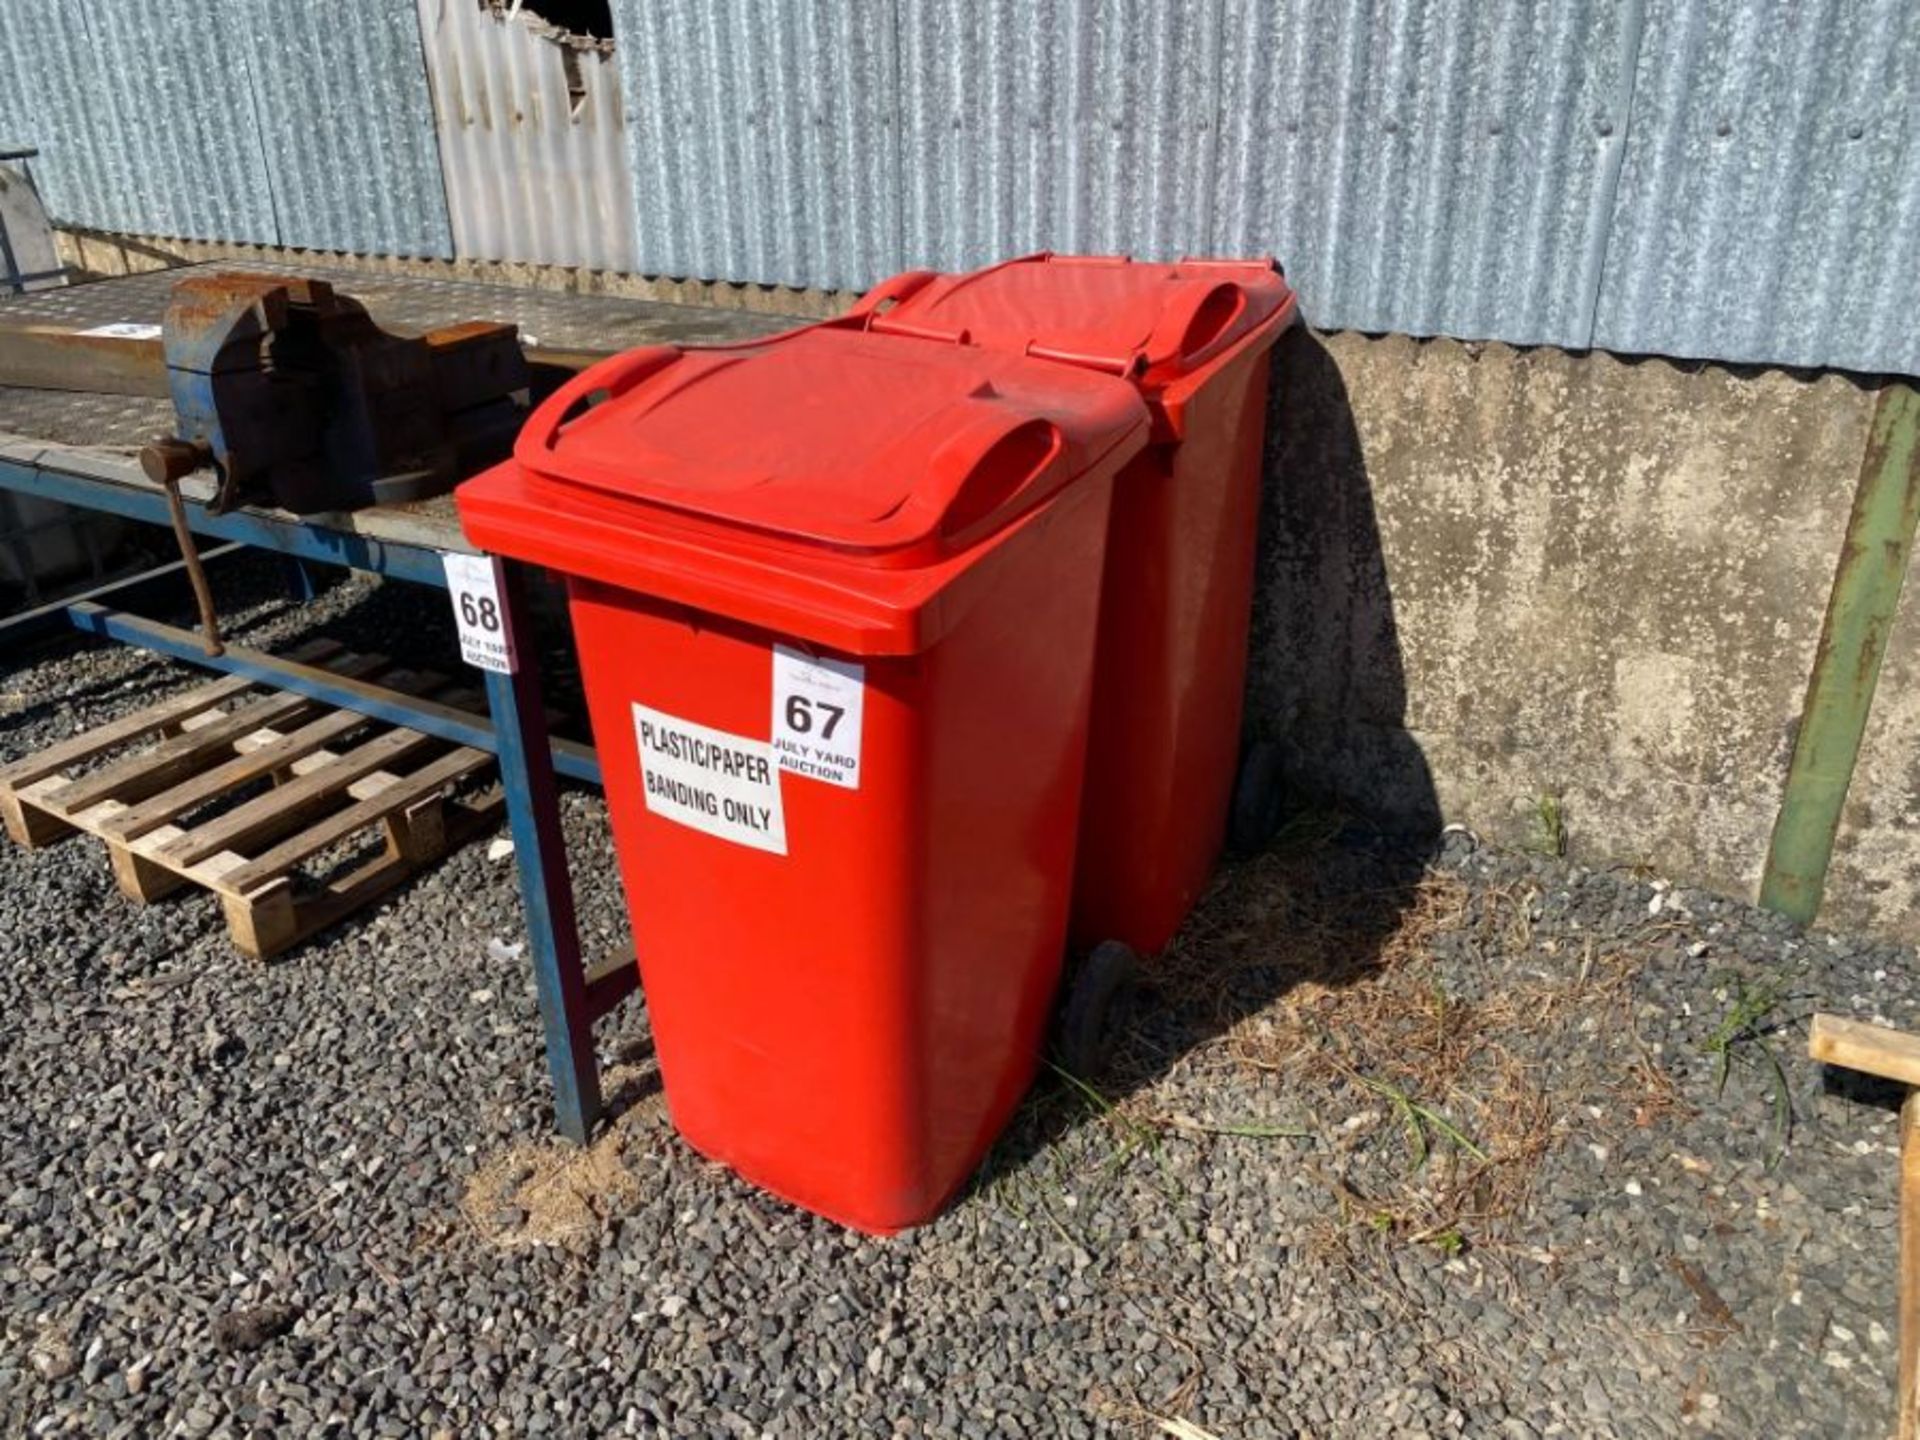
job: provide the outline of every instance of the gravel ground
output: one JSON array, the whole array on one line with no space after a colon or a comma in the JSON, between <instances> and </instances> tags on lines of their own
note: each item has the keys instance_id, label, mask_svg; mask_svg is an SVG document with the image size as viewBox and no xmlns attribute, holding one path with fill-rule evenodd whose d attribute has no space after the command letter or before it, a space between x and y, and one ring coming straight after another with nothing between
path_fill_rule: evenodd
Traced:
<instances>
[{"instance_id":1,"label":"gravel ground","mask_svg":"<svg viewBox=\"0 0 1920 1440\"><path fill-rule=\"evenodd\" d=\"M549 1143L536 1007L523 960L512 864L475 845L357 920L265 967L239 958L210 899L190 895L142 909L118 897L94 842L76 838L35 854L0 848L0 1317L0 1434L919 1436L1881 1436L1892 1426L1896 1150L1890 1096L1863 1086L1842 1092L1803 1058L1805 1018L1814 1008L1920 1026L1912 953L1818 932L1646 876L1479 848L1463 834L1419 857L1319 817L1300 817L1272 855L1229 869L1155 977L1098 1087L1045 1080L970 1192L938 1223L890 1242L857 1237L750 1191L673 1139L653 1079L644 1010L632 1000L599 1031L621 1114L586 1153ZM193 681L192 672L105 647L0 667L0 754L8 758ZM299 614L272 603L258 570L226 582L230 610L256 644L318 628L363 648L445 644L438 601L353 580ZM590 947L620 945L624 926L597 797L566 799Z\"/></svg>"}]
</instances>

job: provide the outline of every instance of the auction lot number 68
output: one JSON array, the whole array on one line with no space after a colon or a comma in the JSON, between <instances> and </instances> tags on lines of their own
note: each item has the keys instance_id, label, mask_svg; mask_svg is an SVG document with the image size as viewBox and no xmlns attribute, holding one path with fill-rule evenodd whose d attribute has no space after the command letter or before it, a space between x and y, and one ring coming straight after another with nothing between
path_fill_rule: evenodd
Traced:
<instances>
[{"instance_id":1,"label":"auction lot number 68","mask_svg":"<svg viewBox=\"0 0 1920 1440\"><path fill-rule=\"evenodd\" d=\"M505 624L501 598L501 561L489 556L448 553L443 556L444 568L464 660L472 666L501 673L512 673L516 659Z\"/></svg>"}]
</instances>

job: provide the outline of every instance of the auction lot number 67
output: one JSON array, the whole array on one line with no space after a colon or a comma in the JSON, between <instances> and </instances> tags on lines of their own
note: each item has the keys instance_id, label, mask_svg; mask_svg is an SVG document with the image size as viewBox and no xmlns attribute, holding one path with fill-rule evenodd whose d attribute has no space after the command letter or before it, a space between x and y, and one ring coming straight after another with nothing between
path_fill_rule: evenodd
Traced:
<instances>
[{"instance_id":1,"label":"auction lot number 67","mask_svg":"<svg viewBox=\"0 0 1920 1440\"><path fill-rule=\"evenodd\" d=\"M819 729L819 738L824 741L833 741L836 730L846 714L846 707L792 693L786 700L785 718L787 730L796 735L805 735L813 732L816 717L824 717Z\"/></svg>"}]
</instances>

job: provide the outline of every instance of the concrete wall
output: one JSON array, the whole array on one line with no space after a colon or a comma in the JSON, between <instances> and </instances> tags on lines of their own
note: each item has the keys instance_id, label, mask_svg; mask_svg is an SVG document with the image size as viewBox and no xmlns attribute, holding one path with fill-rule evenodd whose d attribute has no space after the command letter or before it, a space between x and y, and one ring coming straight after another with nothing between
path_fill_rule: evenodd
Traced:
<instances>
[{"instance_id":1,"label":"concrete wall","mask_svg":"<svg viewBox=\"0 0 1920 1440\"><path fill-rule=\"evenodd\" d=\"M1458 821L1506 842L1537 840L1540 796L1561 802L1571 853L1590 862L1623 862L1749 897L1758 887L1867 437L1875 392L1857 380L1485 345L1295 332L1283 344L1273 418L1249 723L1285 742L1300 793L1410 824ZM1913 903L1920 877L1920 598L1910 592L1884 675L1822 919L1920 938Z\"/></svg>"},{"instance_id":2,"label":"concrete wall","mask_svg":"<svg viewBox=\"0 0 1920 1440\"><path fill-rule=\"evenodd\" d=\"M1759 885L1865 446L1875 393L1858 379L1478 344L1294 331L1282 342L1272 415L1249 711L1250 727L1284 742L1297 794L1416 829L1456 820L1503 842L1537 841L1539 798L1557 797L1572 854L1592 862L1648 866L1671 877L1750 897ZM1920 939L1920 583L1904 595L1839 838L1822 920ZM318 256L314 260L425 275L817 315L843 308L846 296L773 287L675 282L565 267ZM64 233L62 259L93 275L196 261L298 258L304 252Z\"/></svg>"}]
</instances>

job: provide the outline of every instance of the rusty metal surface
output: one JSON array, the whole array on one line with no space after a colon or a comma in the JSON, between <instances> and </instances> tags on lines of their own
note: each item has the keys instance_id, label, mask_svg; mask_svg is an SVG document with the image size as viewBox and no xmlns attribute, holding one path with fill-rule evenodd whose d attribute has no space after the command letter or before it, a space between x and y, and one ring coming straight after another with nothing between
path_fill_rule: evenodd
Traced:
<instances>
[{"instance_id":1,"label":"rusty metal surface","mask_svg":"<svg viewBox=\"0 0 1920 1440\"><path fill-rule=\"evenodd\" d=\"M544 350L577 352L575 358L646 343L714 344L750 339L806 323L799 318L617 298L562 294L451 280L442 281L374 273L345 267L219 263L113 279L0 301L0 327L30 323L77 329L117 322L159 324L177 278L234 269L325 278L366 304L377 323L399 334L420 334L469 321L512 323ZM0 433L131 454L155 435L171 430L175 413L166 398L0 387ZM155 388L164 392L164 373Z\"/></svg>"},{"instance_id":2,"label":"rusty metal surface","mask_svg":"<svg viewBox=\"0 0 1920 1440\"><path fill-rule=\"evenodd\" d=\"M0 301L0 323L29 318L81 328L114 322L161 323L174 281L185 276L231 270L324 278L364 303L378 324L397 334L419 334L457 322L477 320L516 324L527 343L546 349L611 350L652 343L714 344L755 338L806 323L797 317L609 297L566 294L455 280L436 280L321 265L230 261L144 273Z\"/></svg>"},{"instance_id":3,"label":"rusty metal surface","mask_svg":"<svg viewBox=\"0 0 1920 1440\"><path fill-rule=\"evenodd\" d=\"M132 454L149 439L173 428L174 410L169 399L0 386L0 434L25 437L65 445L92 447L104 451Z\"/></svg>"}]
</instances>

